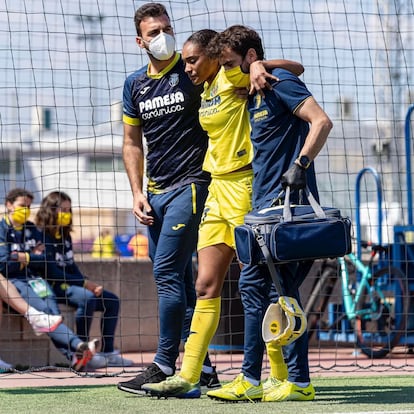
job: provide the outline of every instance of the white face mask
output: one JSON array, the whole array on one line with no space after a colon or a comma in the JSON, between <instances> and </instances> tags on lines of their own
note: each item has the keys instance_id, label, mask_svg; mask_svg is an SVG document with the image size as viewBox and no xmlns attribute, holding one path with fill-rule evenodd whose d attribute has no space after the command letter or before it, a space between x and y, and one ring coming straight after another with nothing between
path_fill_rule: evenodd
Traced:
<instances>
[{"instance_id":1,"label":"white face mask","mask_svg":"<svg viewBox=\"0 0 414 414\"><path fill-rule=\"evenodd\" d=\"M175 38L167 33L161 32L156 36L149 43L145 41L143 42L148 43L148 52L156 59L162 61L170 59L173 54L175 50Z\"/></svg>"}]
</instances>

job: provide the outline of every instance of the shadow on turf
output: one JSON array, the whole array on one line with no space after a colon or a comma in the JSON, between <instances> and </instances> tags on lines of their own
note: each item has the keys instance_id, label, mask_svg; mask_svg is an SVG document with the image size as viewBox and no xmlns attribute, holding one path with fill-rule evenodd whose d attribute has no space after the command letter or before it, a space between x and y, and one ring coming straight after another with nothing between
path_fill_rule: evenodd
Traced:
<instances>
[{"instance_id":1,"label":"shadow on turf","mask_svg":"<svg viewBox=\"0 0 414 414\"><path fill-rule=\"evenodd\" d=\"M91 389L94 389L102 387L106 387L106 385L93 385L89 386L64 386L52 387L26 388L20 388L2 389L1 392L6 394L23 396L26 395L34 395L51 394L55 394L71 392L85 392Z\"/></svg>"},{"instance_id":2,"label":"shadow on turf","mask_svg":"<svg viewBox=\"0 0 414 414\"><path fill-rule=\"evenodd\" d=\"M370 404L368 403L376 404L380 403L383 404L410 403L414 403L414 386L398 386L392 385L390 386L363 385L359 386L316 386L316 398L319 403L325 400L329 402L335 401L335 404Z\"/></svg>"}]
</instances>

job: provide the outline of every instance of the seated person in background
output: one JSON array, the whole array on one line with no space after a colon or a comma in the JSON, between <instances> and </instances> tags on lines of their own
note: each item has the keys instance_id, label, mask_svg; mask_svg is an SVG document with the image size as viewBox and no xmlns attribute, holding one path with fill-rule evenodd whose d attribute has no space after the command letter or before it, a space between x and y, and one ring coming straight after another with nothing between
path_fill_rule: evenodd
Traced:
<instances>
[{"instance_id":1,"label":"seated person in background","mask_svg":"<svg viewBox=\"0 0 414 414\"><path fill-rule=\"evenodd\" d=\"M37 336L44 333L53 332L62 321L62 316L49 314L40 311L29 305L22 297L14 285L1 274L0 275L0 299L9 305L17 312L25 317L33 329ZM0 312L1 314L1 307Z\"/></svg>"},{"instance_id":2,"label":"seated person in background","mask_svg":"<svg viewBox=\"0 0 414 414\"><path fill-rule=\"evenodd\" d=\"M28 304L21 296L16 287L1 274L0 275L0 319L1 321L2 307L2 300L16 311L27 319L34 331L36 335L40 335L43 333L51 332L56 329L58 325L62 322L62 315L50 315L39 311ZM14 366L0 359L0 372L11 370Z\"/></svg>"},{"instance_id":3,"label":"seated person in background","mask_svg":"<svg viewBox=\"0 0 414 414\"><path fill-rule=\"evenodd\" d=\"M148 259L148 240L147 235L143 234L143 230L139 229L136 234L132 237L128 243L128 247L127 245L128 250L133 252L133 257L140 259Z\"/></svg>"},{"instance_id":4,"label":"seated person in background","mask_svg":"<svg viewBox=\"0 0 414 414\"><path fill-rule=\"evenodd\" d=\"M119 308L119 298L114 294L106 290L100 285L85 278L75 263L71 236L72 226L72 210L71 199L66 193L56 191L48 194L42 201L36 216L36 224L38 232L38 241L45 245L46 267L45 272L59 303L64 303L76 308L76 332L84 341L88 341L93 317L95 311L102 311L101 323L102 345L101 352L95 355L87 366L91 368L101 368L109 366L131 366L133 362L122 357L114 348L114 336L118 320Z\"/></svg>"},{"instance_id":5,"label":"seated person in background","mask_svg":"<svg viewBox=\"0 0 414 414\"><path fill-rule=\"evenodd\" d=\"M101 232L99 236L95 239L93 244L91 256L94 258L113 258L117 256L117 253L114 240L109 230L105 228Z\"/></svg>"},{"instance_id":6,"label":"seated person in background","mask_svg":"<svg viewBox=\"0 0 414 414\"><path fill-rule=\"evenodd\" d=\"M41 278L36 277L35 271L45 259L43 254L44 246L36 242L34 224L26 220L30 215L30 207L34 196L27 190L17 188L10 191L6 196L5 202L7 213L0 223L0 271L17 289L23 299L32 307L42 312L54 315L60 315L56 299L48 283ZM73 369L78 371L83 369L95 353L96 341L84 342L69 329L64 323L57 325L48 335L58 350L70 361Z\"/></svg>"}]
</instances>

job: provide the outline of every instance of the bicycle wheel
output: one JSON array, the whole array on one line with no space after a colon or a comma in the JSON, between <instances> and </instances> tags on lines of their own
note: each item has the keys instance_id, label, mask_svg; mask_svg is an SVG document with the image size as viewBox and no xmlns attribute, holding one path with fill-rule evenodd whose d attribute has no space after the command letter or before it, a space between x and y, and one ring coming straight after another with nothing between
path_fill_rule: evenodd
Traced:
<instances>
[{"instance_id":1,"label":"bicycle wheel","mask_svg":"<svg viewBox=\"0 0 414 414\"><path fill-rule=\"evenodd\" d=\"M380 358L386 356L393 347L398 344L400 336L404 331L406 324L406 317L408 310L409 298L407 292L406 278L399 268L392 267L381 269L375 272L369 285L365 290L356 306L357 315L355 321L354 327L358 345L363 353L372 358Z\"/></svg>"},{"instance_id":2,"label":"bicycle wheel","mask_svg":"<svg viewBox=\"0 0 414 414\"><path fill-rule=\"evenodd\" d=\"M323 263L321 271L321 275L314 285L312 289L304 310L307 316L307 321L308 339L311 339L315 332L319 329L323 328L324 323L322 318L325 312L329 300L337 280L338 280L338 265L336 260L328 260Z\"/></svg>"}]
</instances>

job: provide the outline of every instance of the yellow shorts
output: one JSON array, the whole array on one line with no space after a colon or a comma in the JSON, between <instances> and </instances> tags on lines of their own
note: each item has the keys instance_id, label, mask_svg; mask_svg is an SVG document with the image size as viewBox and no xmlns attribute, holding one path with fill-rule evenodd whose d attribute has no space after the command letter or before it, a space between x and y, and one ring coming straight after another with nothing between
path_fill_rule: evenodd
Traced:
<instances>
[{"instance_id":1,"label":"yellow shorts","mask_svg":"<svg viewBox=\"0 0 414 414\"><path fill-rule=\"evenodd\" d=\"M199 229L198 250L206 247L223 243L235 249L234 230L235 227L243 224L245 215L251 210L252 187L253 173L251 169L246 171L234 172L219 176L213 176L209 187L209 191Z\"/></svg>"}]
</instances>

